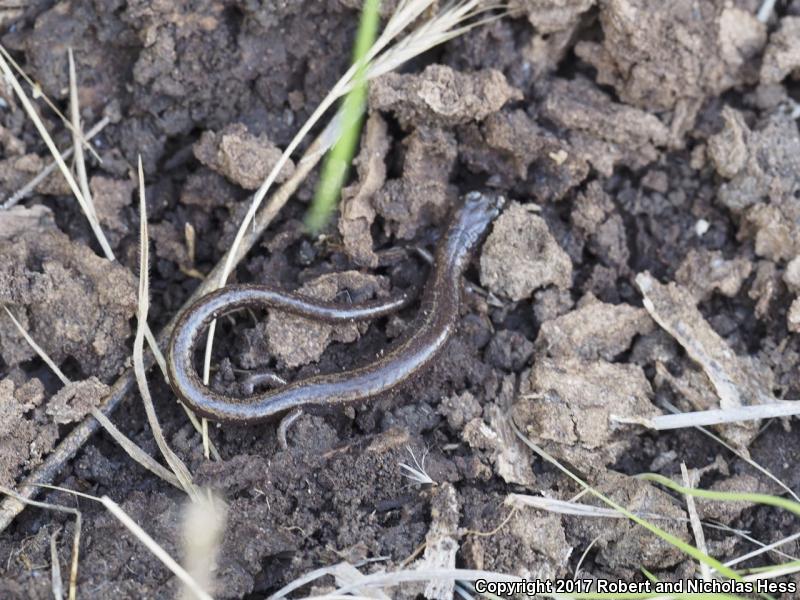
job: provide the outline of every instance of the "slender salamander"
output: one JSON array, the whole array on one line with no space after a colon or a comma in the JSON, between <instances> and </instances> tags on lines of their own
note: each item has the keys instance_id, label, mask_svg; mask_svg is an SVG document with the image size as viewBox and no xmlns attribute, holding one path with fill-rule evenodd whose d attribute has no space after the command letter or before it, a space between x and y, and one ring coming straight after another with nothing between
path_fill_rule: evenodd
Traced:
<instances>
[{"instance_id":1,"label":"slender salamander","mask_svg":"<svg viewBox=\"0 0 800 600\"><path fill-rule=\"evenodd\" d=\"M167 364L171 386L178 397L189 407L201 416L217 421L250 424L270 419L297 408L331 407L359 401L388 391L425 368L443 347L455 329L459 314L462 275L473 253L505 202L502 197L470 192L453 215L447 231L437 246L434 269L425 287L418 316L409 328L410 334L380 358L365 366L342 372L315 376L293 382L283 387L243 398L218 393L203 384L193 365L194 349L202 332L212 320L237 309L256 306L283 310L306 318L332 323L364 321L387 315L407 305L413 299L407 294L392 299L345 305L320 301L261 285L230 285L200 298L182 314L175 327L169 343Z\"/></svg>"}]
</instances>

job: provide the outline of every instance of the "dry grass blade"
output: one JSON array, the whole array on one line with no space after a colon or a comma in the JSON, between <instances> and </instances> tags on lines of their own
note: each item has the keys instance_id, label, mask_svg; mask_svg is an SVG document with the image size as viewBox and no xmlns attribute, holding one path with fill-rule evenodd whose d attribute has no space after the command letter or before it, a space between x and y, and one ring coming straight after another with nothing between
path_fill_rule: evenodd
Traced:
<instances>
[{"instance_id":1,"label":"dry grass blade","mask_svg":"<svg viewBox=\"0 0 800 600\"><path fill-rule=\"evenodd\" d=\"M31 347L40 357L60 380L65 385L71 382L55 363L34 340L22 326L6 306L3 307L6 313L13 322L17 329Z\"/></svg>"},{"instance_id":2,"label":"dry grass blade","mask_svg":"<svg viewBox=\"0 0 800 600\"><path fill-rule=\"evenodd\" d=\"M190 590L196 599L203 600L214 600L184 568L174 559L115 502L106 496L100 497L57 486L45 485L41 487L54 489L68 493L100 503L146 547L152 553L171 571L176 575L186 588Z\"/></svg>"},{"instance_id":3,"label":"dry grass blade","mask_svg":"<svg viewBox=\"0 0 800 600\"><path fill-rule=\"evenodd\" d=\"M93 408L91 413L100 423L103 427L131 458L158 477L180 489L184 488L173 472L165 468L126 436L117 428L109 418L100 411Z\"/></svg>"},{"instance_id":4,"label":"dry grass blade","mask_svg":"<svg viewBox=\"0 0 800 600\"><path fill-rule=\"evenodd\" d=\"M584 562L590 551L596 543L600 540L602 536L594 537L583 552L576 565L573 576L573 579L578 579L579 577L582 565Z\"/></svg>"},{"instance_id":5,"label":"dry grass blade","mask_svg":"<svg viewBox=\"0 0 800 600\"><path fill-rule=\"evenodd\" d=\"M753 405L734 407L727 409L715 409L656 416L648 420L646 425L656 430L663 430L703 426L707 426L751 420L758 420L779 417L783 417L800 415L800 401L781 401L770 404Z\"/></svg>"},{"instance_id":6,"label":"dry grass blade","mask_svg":"<svg viewBox=\"0 0 800 600\"><path fill-rule=\"evenodd\" d=\"M354 63L337 82L297 133L256 192L228 253L218 286L224 285L235 263L234 258L245 234L256 214L261 203L281 170L300 143L334 103L352 88L358 65ZM369 78L385 73L414 57L463 32L454 33L448 29L468 18L479 4L479 0L457 3L420 27L421 34L413 32L404 40L382 55L382 69L376 70L371 66L367 73ZM371 63L379 53L385 49L391 41L413 22L432 4L434 0L409 0L400 4L386 25L382 33L368 51L364 59L366 63Z\"/></svg>"},{"instance_id":7,"label":"dry grass blade","mask_svg":"<svg viewBox=\"0 0 800 600\"><path fill-rule=\"evenodd\" d=\"M75 183L69 171L64 172L65 166L63 159L60 155L43 127L39 129L40 133L45 141L53 152L58 166L62 169L86 216L93 228L108 259L114 261L115 257L102 232L91 196L82 148L79 142L82 138L80 123L75 69L71 49L69 53L70 88L74 149L76 156L76 163L80 181L81 192L76 191ZM154 335L145 322L144 329L144 335L165 378L167 374L165 361ZM199 433L204 431L196 417L189 409L182 405L194 427ZM204 445L207 449L206 456L212 454L218 461L220 457L215 447L205 438ZM35 111L30 115L39 128L40 123ZM24 105L26 100L21 98Z\"/></svg>"},{"instance_id":8,"label":"dry grass blade","mask_svg":"<svg viewBox=\"0 0 800 600\"><path fill-rule=\"evenodd\" d=\"M623 519L628 518L617 510L579 503L574 501L566 501L550 498L511 493L506 498L504 503L516 507L525 506L552 513L587 518ZM745 535L742 531L723 525L706 522L702 522L703 526L709 529L731 533L748 541L764 547L765 545L751 537ZM630 513L642 519L682 522L687 522L691 519L638 511ZM766 552L772 548L766 548Z\"/></svg>"},{"instance_id":9,"label":"dry grass blade","mask_svg":"<svg viewBox=\"0 0 800 600\"><path fill-rule=\"evenodd\" d=\"M626 517L614 509L606 508L584 504L576 502L566 501L551 498L512 493L507 496L503 503L515 506L525 506L552 513L584 517L622 519Z\"/></svg>"},{"instance_id":10,"label":"dry grass blade","mask_svg":"<svg viewBox=\"0 0 800 600\"><path fill-rule=\"evenodd\" d=\"M34 501L24 497L13 490L4 486L0 485L0 493L4 494L12 498L25 505L29 505L48 510L70 514L75 517L75 531L73 539L72 554L68 596L69 600L75 600L77 588L77 578L79 557L80 539L82 519L80 511L73 508L42 502ZM59 569L59 580L60 578L60 567ZM55 559L57 563L57 553Z\"/></svg>"},{"instance_id":11,"label":"dry grass blade","mask_svg":"<svg viewBox=\"0 0 800 600\"><path fill-rule=\"evenodd\" d=\"M697 547L703 553L708 554L705 538L700 519L695 504L694 499L690 494L685 496L690 523ZM682 461L681 468L682 478L686 487L693 487L696 482L696 476L691 478L686 466ZM702 578L706 581L710 581L712 577L710 567L704 563L700 562L699 564Z\"/></svg>"},{"instance_id":12,"label":"dry grass blade","mask_svg":"<svg viewBox=\"0 0 800 600\"><path fill-rule=\"evenodd\" d=\"M26 197L59 166L55 161L49 164L32 179L16 192L5 200L0 206L0 209L8 209L14 206ZM85 135L87 141L92 139L102 131L111 121L107 116L96 123ZM62 158L66 160L75 152L75 146L71 146L60 153Z\"/></svg>"},{"instance_id":13,"label":"dry grass blade","mask_svg":"<svg viewBox=\"0 0 800 600\"><path fill-rule=\"evenodd\" d=\"M432 19L422 24L403 39L375 59L368 72L367 79L373 79L392 71L409 60L427 51L436 46L465 33L474 27L502 16L500 15L466 25L462 23L493 7L481 7L481 0L470 0L465 2L455 3L444 9ZM347 85L346 90L351 86Z\"/></svg>"},{"instance_id":14,"label":"dry grass blade","mask_svg":"<svg viewBox=\"0 0 800 600\"><path fill-rule=\"evenodd\" d=\"M177 478L186 493L195 501L199 496L199 492L193 483L190 472L183 462L170 448L162 432L149 391L144 364L143 348L145 331L149 307L149 237L148 239L144 178L140 156L138 166L140 197L140 263L137 328L134 342L133 355L134 371L148 421L157 444L165 460Z\"/></svg>"},{"instance_id":15,"label":"dry grass blade","mask_svg":"<svg viewBox=\"0 0 800 600\"><path fill-rule=\"evenodd\" d=\"M57 541L58 534L60 533L60 528L54 531L51 535L50 542L51 566L51 587L55 600L63 600L63 583L61 575L60 562L58 554Z\"/></svg>"},{"instance_id":16,"label":"dry grass blade","mask_svg":"<svg viewBox=\"0 0 800 600\"><path fill-rule=\"evenodd\" d=\"M742 577L742 581L753 581L774 579L800 572L800 564L792 563L780 568L775 568L768 571L750 574Z\"/></svg>"},{"instance_id":17,"label":"dry grass blade","mask_svg":"<svg viewBox=\"0 0 800 600\"><path fill-rule=\"evenodd\" d=\"M384 573L367 574L355 583L338 588L333 594L340 595L351 593L359 588L372 587L394 586L401 583L436 580L473 581L480 579L501 582L521 582L522 578L512 575L488 571L452 568L454 569L414 569ZM325 595L318 598L329 598L331 595Z\"/></svg>"},{"instance_id":18,"label":"dry grass blade","mask_svg":"<svg viewBox=\"0 0 800 600\"><path fill-rule=\"evenodd\" d=\"M83 445L100 427L99 422L92 417L87 417L62 440L55 449L20 485L23 490L21 494L25 499L31 499L37 492L39 487L48 485L60 472L65 464L72 459ZM244 255L256 242L259 236L313 168L321 155L318 151L321 144L317 139L307 150L293 176L276 191L269 204L259 212L255 221L255 230L253 234L245 237L245 241L236 260L240 260ZM112 385L111 391L99 408L106 415L113 413L135 386L135 374L133 368L128 368ZM166 343L179 314L194 301L215 288L216 277L222 270L224 263L221 259L212 272L184 303L182 307L159 334L160 343ZM7 528L17 515L21 513L26 505L13 498L6 498L0 505L0 532ZM158 343L154 338L150 345L155 355L163 360L158 349ZM145 365L148 369L152 365L153 358L148 355ZM218 456L212 444L212 455Z\"/></svg>"},{"instance_id":19,"label":"dry grass blade","mask_svg":"<svg viewBox=\"0 0 800 600\"><path fill-rule=\"evenodd\" d=\"M2 45L0 45L0 53L31 87L34 91L34 97L41 97L45 103L61 120L68 129L72 129L72 124L63 114L59 109L42 90L39 84L33 81ZM83 146L89 150L98 162L102 163L102 159L95 151L88 142L88 138L84 137L78 132Z\"/></svg>"},{"instance_id":20,"label":"dry grass blade","mask_svg":"<svg viewBox=\"0 0 800 600\"><path fill-rule=\"evenodd\" d=\"M705 563L730 579L741 580L740 576L734 571L708 555L701 552L695 547L685 542L680 538L658 527L649 521L638 516L599 491L585 481L523 434L514 422L510 419L509 424L519 439L539 456L552 465L596 498L600 500L608 506L624 515L630 520L687 555ZM670 484L674 484L671 480L667 480Z\"/></svg>"},{"instance_id":21,"label":"dry grass blade","mask_svg":"<svg viewBox=\"0 0 800 600\"><path fill-rule=\"evenodd\" d=\"M800 532L798 532L767 545L761 544L761 547L746 554L726 562L725 565L729 567L740 563L768 552L775 551L783 558L794 561L798 560L797 557L775 550L781 546L796 540L800 538Z\"/></svg>"},{"instance_id":22,"label":"dry grass blade","mask_svg":"<svg viewBox=\"0 0 800 600\"><path fill-rule=\"evenodd\" d=\"M94 233L106 257L110 260L114 260L113 252L97 220L94 216L94 210L89 206L72 174L67 166L33 105L29 99L3 56L0 56L0 69L19 99L54 158L63 175L85 214Z\"/></svg>"},{"instance_id":23,"label":"dry grass blade","mask_svg":"<svg viewBox=\"0 0 800 600\"><path fill-rule=\"evenodd\" d=\"M309 583L325 576L333 574L337 565L320 568L309 572L294 580L268 597L267 600L279 600L286 597L290 593L297 589L304 586Z\"/></svg>"},{"instance_id":24,"label":"dry grass blade","mask_svg":"<svg viewBox=\"0 0 800 600\"><path fill-rule=\"evenodd\" d=\"M217 461L222 459L217 449L209 437L205 419L202 423L192 411L183 403L179 402L195 430L202 435L205 458L213 457ZM165 380L169 382L166 366L166 361L158 343L148 325L144 323L144 334L156 362Z\"/></svg>"},{"instance_id":25,"label":"dry grass blade","mask_svg":"<svg viewBox=\"0 0 800 600\"><path fill-rule=\"evenodd\" d=\"M773 13L775 4L775 0L764 0L761 5L757 13L757 18L760 22L765 23L768 21Z\"/></svg>"},{"instance_id":26,"label":"dry grass blade","mask_svg":"<svg viewBox=\"0 0 800 600\"><path fill-rule=\"evenodd\" d=\"M92 212L92 219L97 222L98 218L89 186L85 162L85 158L81 141L83 136L80 120L80 111L75 67L72 49L68 48L68 52L70 95L70 108L73 139L73 146L75 149L75 165L78 177L78 181L88 209Z\"/></svg>"},{"instance_id":27,"label":"dry grass blade","mask_svg":"<svg viewBox=\"0 0 800 600\"><path fill-rule=\"evenodd\" d=\"M402 475L417 483L425 485L433 485L436 483L425 470L425 460L428 453L426 449L423 453L421 460L418 460L410 446L405 447L413 460L413 466L405 463L397 463L405 471Z\"/></svg>"},{"instance_id":28,"label":"dry grass blade","mask_svg":"<svg viewBox=\"0 0 800 600\"><path fill-rule=\"evenodd\" d=\"M81 191L77 191L70 172L66 169L64 161L44 129L35 112L29 114L36 124L44 140L53 153L57 164L62 170L91 225L95 232L107 258L113 261L115 257L112 250L108 244L100 226L89 188L88 180L82 148L79 142L81 138L81 132L79 118L79 110L74 62L70 49L69 55L71 107L73 123L73 137L77 168L79 175ZM149 327L145 324L144 334L164 376L166 377L166 367L164 358ZM184 406L190 420L197 431L202 432L201 425L193 413ZM220 455L208 440L205 445L213 456L218 460ZM30 105L25 98L21 98L26 107ZM15 91L19 88L18 82Z\"/></svg>"},{"instance_id":29,"label":"dry grass blade","mask_svg":"<svg viewBox=\"0 0 800 600\"><path fill-rule=\"evenodd\" d=\"M104 507L160 560L168 569L174 573L187 588L191 590L196 598L202 600L214 600L172 557L117 504L107 496L99 497L65 488L46 485L46 488L58 490L101 503ZM77 512L72 509L50 505L53 509ZM36 505L42 505L42 503L25 500L26 502ZM4 488L0 487L0 492L5 492Z\"/></svg>"}]
</instances>

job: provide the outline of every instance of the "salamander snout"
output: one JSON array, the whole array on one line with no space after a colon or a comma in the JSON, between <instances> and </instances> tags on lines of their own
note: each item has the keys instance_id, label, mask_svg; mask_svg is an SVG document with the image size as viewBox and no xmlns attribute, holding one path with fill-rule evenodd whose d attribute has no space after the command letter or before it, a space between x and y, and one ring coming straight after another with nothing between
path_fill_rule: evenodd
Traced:
<instances>
[{"instance_id":1,"label":"salamander snout","mask_svg":"<svg viewBox=\"0 0 800 600\"><path fill-rule=\"evenodd\" d=\"M466 194L458 216L454 221L455 226L461 228L464 234L471 240L477 241L484 235L492 221L498 216L506 201L504 196L473 191Z\"/></svg>"}]
</instances>

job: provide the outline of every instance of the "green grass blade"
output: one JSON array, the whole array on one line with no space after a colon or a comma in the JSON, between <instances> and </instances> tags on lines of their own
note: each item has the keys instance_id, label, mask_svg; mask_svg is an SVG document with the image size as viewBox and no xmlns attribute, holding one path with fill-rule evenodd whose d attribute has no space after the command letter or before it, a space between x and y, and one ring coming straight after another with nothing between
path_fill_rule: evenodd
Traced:
<instances>
[{"instance_id":1,"label":"green grass blade","mask_svg":"<svg viewBox=\"0 0 800 600\"><path fill-rule=\"evenodd\" d=\"M659 581L657 577L652 573L644 567L640 567L640 569L644 575L651 583L655 583Z\"/></svg>"},{"instance_id":2,"label":"green grass blade","mask_svg":"<svg viewBox=\"0 0 800 600\"><path fill-rule=\"evenodd\" d=\"M786 510L800 517L800 503L780 497L765 494L738 492L727 492L687 488L662 475L649 473L638 475L637 478L658 483L682 494L713 500L747 502L772 506Z\"/></svg>"},{"instance_id":3,"label":"green grass blade","mask_svg":"<svg viewBox=\"0 0 800 600\"><path fill-rule=\"evenodd\" d=\"M354 79L354 85L343 101L340 137L328 154L323 165L320 180L310 209L305 220L307 228L313 233L319 232L328 222L335 208L341 189L345 182L356 149L362 126L367 94L367 82L366 78L367 66L366 56L376 38L378 29L380 0L365 0L355 43L353 60L358 66Z\"/></svg>"},{"instance_id":4,"label":"green grass blade","mask_svg":"<svg viewBox=\"0 0 800 600\"><path fill-rule=\"evenodd\" d=\"M800 561L791 561L779 564L748 568L741 571L742 575L755 574L767 574L771 572L791 568L796 568L800 570Z\"/></svg>"}]
</instances>

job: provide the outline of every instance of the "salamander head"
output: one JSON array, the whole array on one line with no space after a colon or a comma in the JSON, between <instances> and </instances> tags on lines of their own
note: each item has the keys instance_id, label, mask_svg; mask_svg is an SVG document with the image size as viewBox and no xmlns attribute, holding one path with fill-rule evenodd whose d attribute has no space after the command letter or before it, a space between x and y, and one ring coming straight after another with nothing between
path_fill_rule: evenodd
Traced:
<instances>
[{"instance_id":1,"label":"salamander head","mask_svg":"<svg viewBox=\"0 0 800 600\"><path fill-rule=\"evenodd\" d=\"M503 196L474 191L466 194L462 205L455 214L452 225L453 229L459 231L459 236L466 246L473 247L481 241L491 223L499 214L506 201Z\"/></svg>"}]
</instances>

